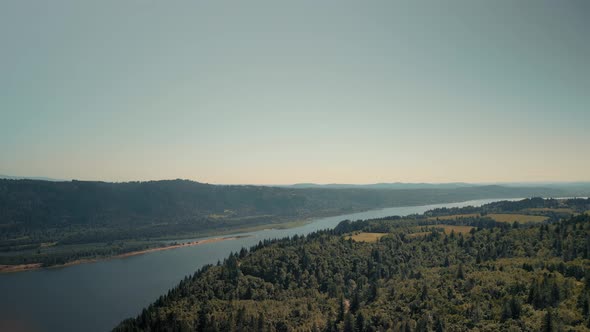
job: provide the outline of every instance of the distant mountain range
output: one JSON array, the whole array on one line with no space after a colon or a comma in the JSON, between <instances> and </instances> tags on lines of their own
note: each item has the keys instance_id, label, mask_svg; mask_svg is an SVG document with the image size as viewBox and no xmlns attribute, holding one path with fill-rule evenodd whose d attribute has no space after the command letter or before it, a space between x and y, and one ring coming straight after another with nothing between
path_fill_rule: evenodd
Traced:
<instances>
[{"instance_id":1,"label":"distant mountain range","mask_svg":"<svg viewBox=\"0 0 590 332\"><path fill-rule=\"evenodd\" d=\"M523 182L501 183L468 183L462 182L440 183L411 183L395 182L393 183L357 184L326 184L304 183L299 183L291 185L281 185L277 187L304 189L389 189L452 189L476 187L489 186L498 186L514 188L541 188L565 190L570 193L585 194L590 191L590 182Z\"/></svg>"},{"instance_id":2,"label":"distant mountain range","mask_svg":"<svg viewBox=\"0 0 590 332\"><path fill-rule=\"evenodd\" d=\"M335 189L450 189L470 187L480 186L479 185L460 182L448 183L408 183L396 182L394 183L386 183L364 184L325 184L305 183L301 183L290 185L285 185L280 187L299 188L304 188L308 189L312 188Z\"/></svg>"},{"instance_id":3,"label":"distant mountain range","mask_svg":"<svg viewBox=\"0 0 590 332\"><path fill-rule=\"evenodd\" d=\"M590 191L590 182L580 181L578 182L522 182L472 183L460 182L438 183L413 183L399 182L385 183L363 184L350 184L332 183L328 184L306 183L301 183L282 185L264 185L260 187L274 187L296 189L384 189L388 190L403 189L452 189L491 186L498 186L514 188L514 187L523 188L539 188L563 190L570 194L583 195L587 195ZM24 176L13 176L0 174L0 179L27 180L36 180L56 182L67 182L71 179L58 179L46 177Z\"/></svg>"},{"instance_id":4,"label":"distant mountain range","mask_svg":"<svg viewBox=\"0 0 590 332\"><path fill-rule=\"evenodd\" d=\"M43 177L25 176L13 176L0 174L0 179L5 179L22 180L26 179L29 180L35 180L50 181L54 182L69 181L69 180L60 179L56 179L47 177Z\"/></svg>"}]
</instances>

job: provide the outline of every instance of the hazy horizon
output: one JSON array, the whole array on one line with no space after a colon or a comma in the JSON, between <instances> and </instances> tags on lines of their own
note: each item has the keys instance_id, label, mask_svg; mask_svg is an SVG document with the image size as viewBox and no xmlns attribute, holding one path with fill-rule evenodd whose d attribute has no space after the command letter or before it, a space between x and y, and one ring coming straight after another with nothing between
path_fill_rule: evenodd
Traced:
<instances>
[{"instance_id":1,"label":"hazy horizon","mask_svg":"<svg viewBox=\"0 0 590 332\"><path fill-rule=\"evenodd\" d=\"M63 181L91 181L121 183L127 182L162 181L187 180L202 183L217 185L242 185L265 186L286 186L307 185L328 186L335 185L340 186L344 185L357 186L388 185L396 184L405 185L450 185L454 184L461 185L477 186L494 185L522 185L526 186L535 185L549 185L590 184L590 181L581 180L577 181L531 181L499 182L466 182L462 181L446 182L405 182L401 181L387 182L356 183L338 182L302 182L280 183L215 183L202 181L198 179L182 178L177 177L140 180L133 179L116 181L111 181L102 179L70 178L54 178L43 176L34 176L12 175L0 173L0 179L27 179L62 182Z\"/></svg>"},{"instance_id":2,"label":"hazy horizon","mask_svg":"<svg viewBox=\"0 0 590 332\"><path fill-rule=\"evenodd\" d=\"M0 144L0 174L118 182L127 181L183 178L215 184L368 183L431 183L590 182L590 42L590 1L487 1L374 1L278 2L258 0L245 3L118 0L94 2L58 0L54 1L11 1L0 4Z\"/></svg>"}]
</instances>

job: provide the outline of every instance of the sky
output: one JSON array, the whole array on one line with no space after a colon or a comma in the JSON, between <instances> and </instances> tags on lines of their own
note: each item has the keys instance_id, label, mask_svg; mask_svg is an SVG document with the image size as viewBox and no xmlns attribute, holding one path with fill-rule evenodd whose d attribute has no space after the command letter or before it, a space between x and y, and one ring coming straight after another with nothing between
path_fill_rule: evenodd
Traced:
<instances>
[{"instance_id":1,"label":"sky","mask_svg":"<svg viewBox=\"0 0 590 332\"><path fill-rule=\"evenodd\" d=\"M479 182L590 181L590 5L589 1L357 1L335 0L261 1L51 0L0 0L0 174L86 180L125 181L185 178L206 183L245 184L420 182Z\"/></svg>"}]
</instances>

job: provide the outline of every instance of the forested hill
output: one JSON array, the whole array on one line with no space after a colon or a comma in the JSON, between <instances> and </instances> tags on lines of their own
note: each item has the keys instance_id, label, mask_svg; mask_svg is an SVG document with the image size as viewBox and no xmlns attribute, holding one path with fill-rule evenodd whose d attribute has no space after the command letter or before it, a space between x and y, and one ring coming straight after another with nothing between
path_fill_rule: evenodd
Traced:
<instances>
[{"instance_id":1,"label":"forested hill","mask_svg":"<svg viewBox=\"0 0 590 332\"><path fill-rule=\"evenodd\" d=\"M478 210L464 211L437 210L421 215L352 222L344 221L335 230L317 232L309 235L262 242L250 249L231 254L224 262L202 268L141 312L138 317L122 322L114 331L335 331L354 332L379 331L590 331L590 217L587 212L590 208L590 200L546 201L536 199L513 203L491 204ZM555 216L562 213L570 216L557 220Z\"/></svg>"},{"instance_id":2,"label":"forested hill","mask_svg":"<svg viewBox=\"0 0 590 332\"><path fill-rule=\"evenodd\" d=\"M285 217L304 217L384 207L448 202L484 198L497 198L568 195L565 191L558 189L534 188L519 188L496 186L486 186L450 189L414 189L392 190L346 189L296 189L256 186L232 186L212 185L182 180L118 183L74 181L68 182L55 182L31 180L4 180L0 181L0 223L5 231L11 227L71 224L97 224L106 225L197 222L209 218L220 223L242 217L264 216Z\"/></svg>"},{"instance_id":3,"label":"forested hill","mask_svg":"<svg viewBox=\"0 0 590 332\"><path fill-rule=\"evenodd\" d=\"M281 227L288 222L296 222L312 217L335 215L382 207L452 202L483 198L500 198L538 196L568 196L568 191L556 189L488 186L447 189L417 189L389 190L348 188L344 189L306 189L257 186L241 186L213 185L183 180L118 183L76 181L56 182L33 180L5 180L0 180L0 265L14 265L28 263L40 263L44 265L56 265L83 258L100 258L160 246L162 240L195 237L251 229L255 227Z\"/></svg>"}]
</instances>

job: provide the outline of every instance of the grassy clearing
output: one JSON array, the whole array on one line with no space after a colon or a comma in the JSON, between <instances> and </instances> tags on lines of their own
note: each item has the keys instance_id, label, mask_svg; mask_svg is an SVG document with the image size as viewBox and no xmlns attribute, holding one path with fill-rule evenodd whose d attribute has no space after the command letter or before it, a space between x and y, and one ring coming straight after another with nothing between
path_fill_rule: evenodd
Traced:
<instances>
[{"instance_id":1,"label":"grassy clearing","mask_svg":"<svg viewBox=\"0 0 590 332\"><path fill-rule=\"evenodd\" d=\"M475 213L471 214L459 214L453 215L441 216L429 217L428 220L452 220L464 218L471 218L478 217L481 215L478 213Z\"/></svg>"},{"instance_id":2,"label":"grassy clearing","mask_svg":"<svg viewBox=\"0 0 590 332\"><path fill-rule=\"evenodd\" d=\"M474 227L470 226L463 226L447 225L442 224L438 225L433 225L432 228L443 229L443 230L446 234L450 234L452 232L459 234L459 233L466 234L470 232Z\"/></svg>"},{"instance_id":3,"label":"grassy clearing","mask_svg":"<svg viewBox=\"0 0 590 332\"><path fill-rule=\"evenodd\" d=\"M353 241L360 242L367 242L372 243L376 242L382 237L388 234L386 233L380 233L360 232L362 233L355 234L351 236L347 236L346 239L347 240L351 238L352 238Z\"/></svg>"},{"instance_id":4,"label":"grassy clearing","mask_svg":"<svg viewBox=\"0 0 590 332\"><path fill-rule=\"evenodd\" d=\"M493 219L498 222L504 222L511 223L516 221L520 223L527 223L532 222L534 223L546 221L549 218L545 216L532 215L520 214L488 214L487 216Z\"/></svg>"},{"instance_id":5,"label":"grassy clearing","mask_svg":"<svg viewBox=\"0 0 590 332\"><path fill-rule=\"evenodd\" d=\"M518 214L500 213L495 214L489 214L482 216L491 218L498 222L510 222L518 221L519 223L538 222L542 222L548 219L548 217L538 215ZM455 215L432 217L427 218L430 220L454 220L464 218L471 218L480 217L480 214L459 214ZM572 210L570 209L562 209L565 210Z\"/></svg>"},{"instance_id":6,"label":"grassy clearing","mask_svg":"<svg viewBox=\"0 0 590 332\"><path fill-rule=\"evenodd\" d=\"M573 214L574 210L570 208L532 208L523 210L526 214L526 212L535 213L551 212L558 213L564 213Z\"/></svg>"},{"instance_id":7,"label":"grassy clearing","mask_svg":"<svg viewBox=\"0 0 590 332\"><path fill-rule=\"evenodd\" d=\"M469 233L474 227L470 226L460 226L440 224L439 225L425 226L418 226L413 229L419 230L428 229L441 229L446 234L451 234L451 232L458 234L460 233L465 234ZM410 238L414 238L423 236L427 235L431 233L430 231L423 231L421 232L412 233L405 236Z\"/></svg>"},{"instance_id":8,"label":"grassy clearing","mask_svg":"<svg viewBox=\"0 0 590 332\"><path fill-rule=\"evenodd\" d=\"M407 233L406 238L416 238L429 235L432 232L417 232L415 233L408 234Z\"/></svg>"}]
</instances>

